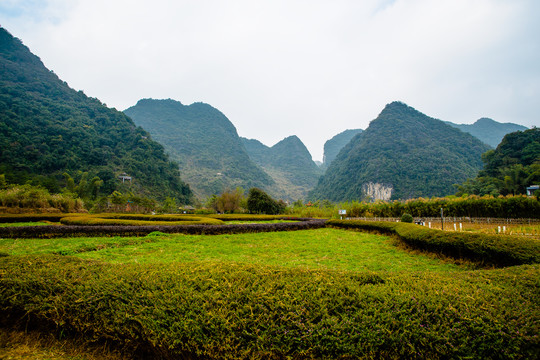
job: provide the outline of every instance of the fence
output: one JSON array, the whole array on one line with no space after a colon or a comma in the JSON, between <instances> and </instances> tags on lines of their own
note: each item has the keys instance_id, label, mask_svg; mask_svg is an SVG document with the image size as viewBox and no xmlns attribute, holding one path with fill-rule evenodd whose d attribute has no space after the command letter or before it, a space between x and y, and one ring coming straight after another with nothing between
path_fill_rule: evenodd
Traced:
<instances>
[{"instance_id":1,"label":"fence","mask_svg":"<svg viewBox=\"0 0 540 360\"><path fill-rule=\"evenodd\" d=\"M444 217L444 223L467 223L474 224L505 225L540 225L540 219L528 218L513 219L511 218L482 218L460 217ZM400 218L382 217L359 217L357 218L346 218L351 220L374 221L384 221L395 222L400 221ZM414 218L414 222L419 222L421 221L425 223L431 222L432 223L441 223L441 217L418 217Z\"/></svg>"}]
</instances>

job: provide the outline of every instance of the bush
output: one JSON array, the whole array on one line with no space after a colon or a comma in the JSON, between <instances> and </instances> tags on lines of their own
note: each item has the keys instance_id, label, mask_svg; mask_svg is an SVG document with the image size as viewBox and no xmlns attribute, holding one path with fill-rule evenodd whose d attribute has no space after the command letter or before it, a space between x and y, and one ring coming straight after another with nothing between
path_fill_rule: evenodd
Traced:
<instances>
[{"instance_id":1,"label":"bush","mask_svg":"<svg viewBox=\"0 0 540 360\"><path fill-rule=\"evenodd\" d=\"M145 236L156 231L167 233L201 234L210 235L258 232L290 231L321 228L325 226L325 220L311 220L309 221L301 221L289 223L249 224L213 225L158 225L154 222L149 225L140 226L132 225L82 225L60 226L55 225L46 226L0 227L0 238L45 238L68 237L107 236Z\"/></svg>"},{"instance_id":2,"label":"bush","mask_svg":"<svg viewBox=\"0 0 540 360\"><path fill-rule=\"evenodd\" d=\"M247 202L248 211L253 214L282 214L285 210L286 206L283 202L279 202L275 200L262 190L257 188L253 188L249 190Z\"/></svg>"},{"instance_id":3,"label":"bush","mask_svg":"<svg viewBox=\"0 0 540 360\"><path fill-rule=\"evenodd\" d=\"M45 189L29 185L20 185L10 187L6 189L0 190L0 205L9 209L15 208L30 211L50 212L50 209L55 209L62 212L85 212L83 201L67 195L59 194L52 195Z\"/></svg>"},{"instance_id":4,"label":"bush","mask_svg":"<svg viewBox=\"0 0 540 360\"><path fill-rule=\"evenodd\" d=\"M135 216L132 218L120 216L111 217L83 216L78 216L74 217L64 217L59 221L64 225L89 225L93 226L106 225L116 225L139 226L149 225L153 226L158 225L192 225L196 224L219 225L224 223L221 220L209 218L197 218L193 217L182 219L167 218L161 219L157 218L151 219L145 218L141 216Z\"/></svg>"},{"instance_id":5,"label":"bush","mask_svg":"<svg viewBox=\"0 0 540 360\"><path fill-rule=\"evenodd\" d=\"M425 228L414 224L386 222L370 222L347 220L329 220L326 225L342 228L369 231L392 235L396 235L405 243L414 248L442 254L458 259L464 259L490 266L507 266L540 263L540 244L537 240L512 236L479 234L459 232L447 232Z\"/></svg>"},{"instance_id":6,"label":"bush","mask_svg":"<svg viewBox=\"0 0 540 360\"><path fill-rule=\"evenodd\" d=\"M401 218L401 222L406 223L411 223L413 222L413 218L412 215L411 215L407 213L404 214L403 214Z\"/></svg>"},{"instance_id":7,"label":"bush","mask_svg":"<svg viewBox=\"0 0 540 360\"><path fill-rule=\"evenodd\" d=\"M0 325L31 329L37 322L45 330L68 336L80 336L91 342L104 341L126 351L124 358L169 359L435 359L487 358L533 359L538 350L537 327L537 280L540 272L532 266L490 271L459 272L450 274L376 274L369 272L343 272L324 269L291 269L253 264L203 262L164 264L109 264L98 261L85 261L69 256L43 255L39 256L10 256L0 258Z\"/></svg>"}]
</instances>

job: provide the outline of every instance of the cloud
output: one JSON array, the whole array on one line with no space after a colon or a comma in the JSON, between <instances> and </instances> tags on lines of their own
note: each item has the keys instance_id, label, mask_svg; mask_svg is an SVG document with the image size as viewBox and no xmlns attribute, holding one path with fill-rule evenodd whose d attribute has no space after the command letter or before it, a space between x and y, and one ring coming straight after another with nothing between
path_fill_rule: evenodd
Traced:
<instances>
[{"instance_id":1,"label":"cloud","mask_svg":"<svg viewBox=\"0 0 540 360\"><path fill-rule=\"evenodd\" d=\"M323 1L292 0L256 1L171 1L50 0L45 2L23 1L18 9L12 0L0 9L0 20L7 29L26 43L47 65L72 86L119 109L125 109L141 98L173 98L185 104L202 100L221 110L235 125L242 136L259 139L269 146L291 134L299 135L316 159L322 159L323 142L347 128L366 128L388 102L400 100L431 116L455 122L470 123L483 116L489 116L500 122L515 122L530 126L538 123L540 84L538 26L539 5L535 1L467 0Z\"/></svg>"}]
</instances>

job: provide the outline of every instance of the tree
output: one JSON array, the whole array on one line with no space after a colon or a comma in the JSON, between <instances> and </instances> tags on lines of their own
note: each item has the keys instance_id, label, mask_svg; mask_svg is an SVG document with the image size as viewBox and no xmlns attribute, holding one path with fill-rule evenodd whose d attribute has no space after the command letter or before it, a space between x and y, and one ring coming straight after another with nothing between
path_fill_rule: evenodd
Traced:
<instances>
[{"instance_id":1,"label":"tree","mask_svg":"<svg viewBox=\"0 0 540 360\"><path fill-rule=\"evenodd\" d=\"M244 199L244 192L242 188L238 187L235 191L229 190L224 191L218 198L217 196L213 205L214 209L219 212L224 213L233 213L241 211L242 203Z\"/></svg>"},{"instance_id":2,"label":"tree","mask_svg":"<svg viewBox=\"0 0 540 360\"><path fill-rule=\"evenodd\" d=\"M249 213L264 214L277 214L282 213L285 209L283 205L279 203L262 190L257 188L250 188L247 203Z\"/></svg>"}]
</instances>

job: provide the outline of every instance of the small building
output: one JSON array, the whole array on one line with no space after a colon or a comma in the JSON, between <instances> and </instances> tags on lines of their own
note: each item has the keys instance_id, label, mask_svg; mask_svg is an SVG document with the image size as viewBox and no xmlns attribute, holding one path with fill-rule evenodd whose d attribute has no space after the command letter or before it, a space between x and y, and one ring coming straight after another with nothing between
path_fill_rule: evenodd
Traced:
<instances>
[{"instance_id":1,"label":"small building","mask_svg":"<svg viewBox=\"0 0 540 360\"><path fill-rule=\"evenodd\" d=\"M120 181L121 179L123 184L124 183L126 182L124 181L129 181L131 184L132 178L132 177L125 173L124 173L119 176Z\"/></svg>"},{"instance_id":2,"label":"small building","mask_svg":"<svg viewBox=\"0 0 540 360\"><path fill-rule=\"evenodd\" d=\"M540 190L540 185L532 185L528 187L527 186L526 193L527 191L527 196L533 196L536 191L539 190Z\"/></svg>"}]
</instances>

